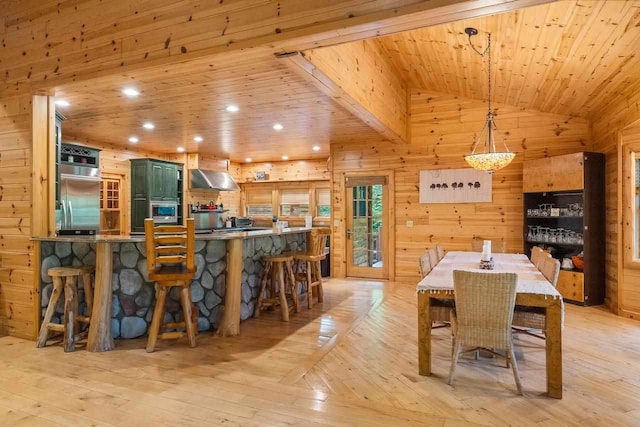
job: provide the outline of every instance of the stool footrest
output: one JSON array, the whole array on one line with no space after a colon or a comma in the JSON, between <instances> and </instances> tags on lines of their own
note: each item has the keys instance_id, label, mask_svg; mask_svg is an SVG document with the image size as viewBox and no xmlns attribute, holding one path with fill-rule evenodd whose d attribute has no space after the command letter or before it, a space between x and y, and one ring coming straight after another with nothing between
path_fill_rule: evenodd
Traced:
<instances>
[{"instance_id":1,"label":"stool footrest","mask_svg":"<svg viewBox=\"0 0 640 427\"><path fill-rule=\"evenodd\" d=\"M183 328L186 326L184 321L182 322L173 322L167 323L162 325L161 329L172 329Z\"/></svg>"},{"instance_id":2,"label":"stool footrest","mask_svg":"<svg viewBox=\"0 0 640 427\"><path fill-rule=\"evenodd\" d=\"M171 332L167 332L161 333L157 336L162 339L176 339L180 338L186 334L183 332L177 331L173 331Z\"/></svg>"},{"instance_id":3,"label":"stool footrest","mask_svg":"<svg viewBox=\"0 0 640 427\"><path fill-rule=\"evenodd\" d=\"M76 317L77 321L84 323L90 323L90 317L88 316L78 316Z\"/></svg>"},{"instance_id":4,"label":"stool footrest","mask_svg":"<svg viewBox=\"0 0 640 427\"><path fill-rule=\"evenodd\" d=\"M57 332L64 332L64 325L60 324L50 323L48 324L47 325L47 329Z\"/></svg>"}]
</instances>

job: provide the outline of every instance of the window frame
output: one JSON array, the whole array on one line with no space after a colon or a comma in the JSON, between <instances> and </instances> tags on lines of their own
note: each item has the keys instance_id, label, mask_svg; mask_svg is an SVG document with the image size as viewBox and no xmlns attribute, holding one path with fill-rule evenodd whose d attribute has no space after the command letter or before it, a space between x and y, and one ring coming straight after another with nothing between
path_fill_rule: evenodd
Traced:
<instances>
[{"instance_id":1,"label":"window frame","mask_svg":"<svg viewBox=\"0 0 640 427\"><path fill-rule=\"evenodd\" d=\"M622 135L622 154L623 182L619 183L622 187L621 189L623 210L622 232L623 254L623 263L626 267L640 270L640 207L636 207L636 161L640 161L640 142L630 142L625 144L624 139Z\"/></svg>"}]
</instances>

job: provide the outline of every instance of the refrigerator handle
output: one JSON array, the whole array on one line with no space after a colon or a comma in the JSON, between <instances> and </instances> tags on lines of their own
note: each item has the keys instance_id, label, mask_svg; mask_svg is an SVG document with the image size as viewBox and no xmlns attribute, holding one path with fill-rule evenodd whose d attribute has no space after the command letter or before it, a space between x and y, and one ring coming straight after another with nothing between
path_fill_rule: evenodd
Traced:
<instances>
[{"instance_id":1,"label":"refrigerator handle","mask_svg":"<svg viewBox=\"0 0 640 427\"><path fill-rule=\"evenodd\" d=\"M66 204L66 200L64 199L61 200L62 218L62 228L65 229L67 228L68 224L67 217Z\"/></svg>"},{"instance_id":2,"label":"refrigerator handle","mask_svg":"<svg viewBox=\"0 0 640 427\"><path fill-rule=\"evenodd\" d=\"M70 200L68 200L67 203L68 203L69 215L69 228L73 223L74 225L73 218L73 212L72 205Z\"/></svg>"}]
</instances>

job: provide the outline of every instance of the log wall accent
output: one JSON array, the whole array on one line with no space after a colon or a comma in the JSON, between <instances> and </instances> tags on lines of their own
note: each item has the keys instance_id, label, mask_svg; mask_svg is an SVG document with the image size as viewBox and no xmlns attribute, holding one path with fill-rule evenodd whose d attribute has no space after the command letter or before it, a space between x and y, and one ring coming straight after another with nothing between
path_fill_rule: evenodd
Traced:
<instances>
[{"instance_id":1,"label":"log wall accent","mask_svg":"<svg viewBox=\"0 0 640 427\"><path fill-rule=\"evenodd\" d=\"M348 145L332 144L333 202L334 236L332 242L332 267L334 275L341 277L345 274L343 182L344 172L383 169L395 169L396 246L396 279L414 282L419 278L418 257L429 247L441 242L446 250L469 250L473 235L491 239L505 239L508 251L523 251L522 230L523 225L522 200L522 162L526 160L581 151L590 149L590 124L584 119L544 113L502 105L496 106L496 122L500 129L508 132L507 144L518 155L510 166L493 174L493 202L466 204L419 204L419 170L467 167L463 157L471 151L474 137L481 129L486 115L486 103L448 95L411 90L411 144L392 144L382 139ZM407 220L413 221L413 228L407 228Z\"/></svg>"},{"instance_id":2,"label":"log wall accent","mask_svg":"<svg viewBox=\"0 0 640 427\"><path fill-rule=\"evenodd\" d=\"M34 323L36 315L35 306L38 300L36 291L33 267L36 261L35 256L34 243L29 240L31 234L32 200L32 178L31 174L32 158L32 100L30 95L5 99L0 105L0 336L8 334L24 338L35 339L35 330ZM44 194L40 202L46 202ZM46 180L42 185L46 187Z\"/></svg>"},{"instance_id":3,"label":"log wall accent","mask_svg":"<svg viewBox=\"0 0 640 427\"><path fill-rule=\"evenodd\" d=\"M396 142L407 142L407 112L408 98L407 83L399 77L399 73L388 59L383 56L381 49L372 39L307 51L302 54L285 58L286 62L304 76L324 93L331 97L339 104L390 140Z\"/></svg>"}]
</instances>

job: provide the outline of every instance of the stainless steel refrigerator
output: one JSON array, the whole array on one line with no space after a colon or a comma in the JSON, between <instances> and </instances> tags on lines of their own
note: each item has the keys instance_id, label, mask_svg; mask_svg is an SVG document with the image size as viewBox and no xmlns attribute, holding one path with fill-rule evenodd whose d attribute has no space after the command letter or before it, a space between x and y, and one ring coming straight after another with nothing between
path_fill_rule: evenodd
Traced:
<instances>
[{"instance_id":1,"label":"stainless steel refrigerator","mask_svg":"<svg viewBox=\"0 0 640 427\"><path fill-rule=\"evenodd\" d=\"M99 230L100 224L100 172L98 167L69 165L61 164L60 169L60 205L56 213L56 226L59 234L95 234Z\"/></svg>"}]
</instances>

